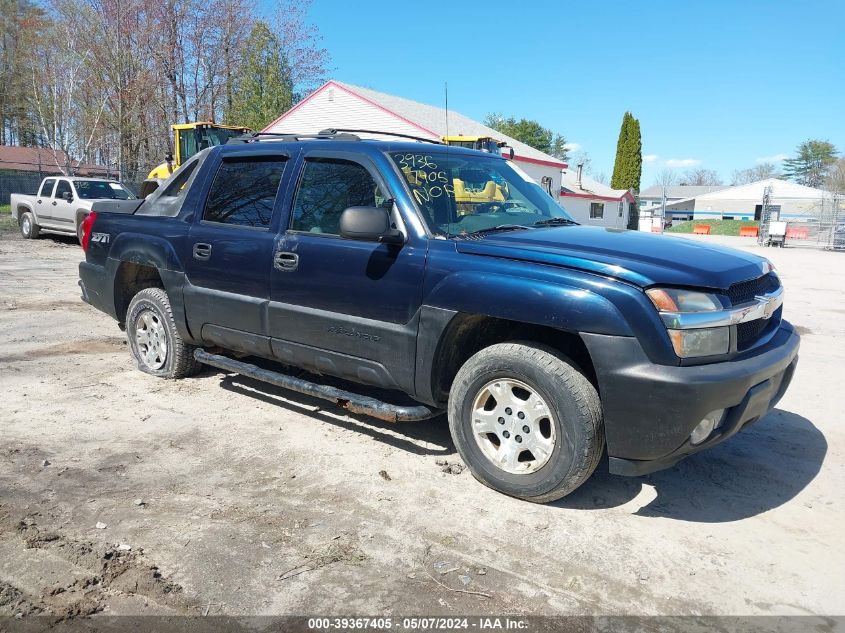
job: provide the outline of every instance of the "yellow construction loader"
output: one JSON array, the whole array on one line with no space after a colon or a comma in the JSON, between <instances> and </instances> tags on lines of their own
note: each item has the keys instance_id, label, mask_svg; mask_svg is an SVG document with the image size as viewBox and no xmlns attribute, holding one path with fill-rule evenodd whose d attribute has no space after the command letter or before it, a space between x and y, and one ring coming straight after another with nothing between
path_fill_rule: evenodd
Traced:
<instances>
[{"instance_id":1,"label":"yellow construction loader","mask_svg":"<svg viewBox=\"0 0 845 633\"><path fill-rule=\"evenodd\" d=\"M507 158L513 158L513 149L509 147L505 141L501 141L491 137L478 136L451 135L442 137L442 141L447 145L461 147L483 151L498 155L502 155Z\"/></svg>"},{"instance_id":2,"label":"yellow construction loader","mask_svg":"<svg viewBox=\"0 0 845 633\"><path fill-rule=\"evenodd\" d=\"M142 185L140 192L142 198L154 191L184 162L198 152L209 147L225 144L229 139L251 132L249 128L239 126L221 125L209 122L192 122L171 125L174 135L174 152L168 154L165 162L154 168Z\"/></svg>"}]
</instances>

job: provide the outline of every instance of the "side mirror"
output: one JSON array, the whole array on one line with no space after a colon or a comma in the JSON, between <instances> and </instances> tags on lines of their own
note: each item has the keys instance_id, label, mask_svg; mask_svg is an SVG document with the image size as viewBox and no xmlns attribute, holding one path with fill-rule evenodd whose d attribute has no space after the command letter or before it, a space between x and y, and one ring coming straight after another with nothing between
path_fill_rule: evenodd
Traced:
<instances>
[{"instance_id":1,"label":"side mirror","mask_svg":"<svg viewBox=\"0 0 845 633\"><path fill-rule=\"evenodd\" d=\"M63 192L62 197L65 201L71 202L73 198L72 194L73 193L65 191L67 192Z\"/></svg>"},{"instance_id":2,"label":"side mirror","mask_svg":"<svg viewBox=\"0 0 845 633\"><path fill-rule=\"evenodd\" d=\"M390 215L387 209L379 207L372 207L356 206L345 209L340 217L340 234L342 238L364 241L371 241L389 244L401 244L405 241L403 234L398 230L391 228Z\"/></svg>"}]
</instances>

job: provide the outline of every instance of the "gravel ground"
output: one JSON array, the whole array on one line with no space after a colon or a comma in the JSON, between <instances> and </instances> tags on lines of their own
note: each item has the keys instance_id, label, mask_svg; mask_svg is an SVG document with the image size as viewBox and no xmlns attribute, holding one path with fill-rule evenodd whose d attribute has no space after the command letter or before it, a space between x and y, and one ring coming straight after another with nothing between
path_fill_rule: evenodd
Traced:
<instances>
[{"instance_id":1,"label":"gravel ground","mask_svg":"<svg viewBox=\"0 0 845 633\"><path fill-rule=\"evenodd\" d=\"M41 614L64 618L87 614L550 614L845 614L845 547L842 542L845 434L841 423L845 325L845 254L793 249L762 250L737 237L717 241L767 254L777 265L787 289L785 315L803 331L801 359L792 387L775 411L727 443L646 478L623 478L599 473L571 497L542 507L511 499L487 489L462 470L443 419L397 426L351 415L324 403L214 370L176 383L155 379L134 369L123 335L112 320L81 302L76 282L81 251L71 238L46 237L26 242L9 232L0 235L0 373L3 395L0 441L0 615Z\"/></svg>"}]
</instances>

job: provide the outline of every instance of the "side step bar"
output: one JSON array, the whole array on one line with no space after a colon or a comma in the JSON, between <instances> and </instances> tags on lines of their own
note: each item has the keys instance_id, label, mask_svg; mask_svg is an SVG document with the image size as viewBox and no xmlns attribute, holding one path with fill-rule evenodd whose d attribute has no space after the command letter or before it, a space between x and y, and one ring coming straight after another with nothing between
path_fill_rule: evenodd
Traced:
<instances>
[{"instance_id":1,"label":"side step bar","mask_svg":"<svg viewBox=\"0 0 845 633\"><path fill-rule=\"evenodd\" d=\"M417 421L431 418L441 414L442 410L432 408L422 404L415 406L400 406L387 403L377 399L357 394L333 387L316 383L285 374L265 369L220 355L212 354L198 348L194 353L195 359L200 362L226 371L235 373L314 397L330 401L351 412L365 415L391 422Z\"/></svg>"}]
</instances>

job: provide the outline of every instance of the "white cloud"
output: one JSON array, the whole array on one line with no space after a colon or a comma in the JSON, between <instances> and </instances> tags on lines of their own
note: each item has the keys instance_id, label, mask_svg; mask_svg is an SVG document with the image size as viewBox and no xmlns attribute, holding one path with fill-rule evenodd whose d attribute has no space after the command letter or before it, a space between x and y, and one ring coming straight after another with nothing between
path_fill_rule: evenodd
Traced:
<instances>
[{"instance_id":1,"label":"white cloud","mask_svg":"<svg viewBox=\"0 0 845 633\"><path fill-rule=\"evenodd\" d=\"M654 154L647 154L642 156L642 159L644 163L652 163L656 162L659 157L658 155Z\"/></svg>"},{"instance_id":2,"label":"white cloud","mask_svg":"<svg viewBox=\"0 0 845 633\"><path fill-rule=\"evenodd\" d=\"M567 151L572 153L577 152L580 148L581 150L581 145L575 142L565 143L564 147Z\"/></svg>"},{"instance_id":3,"label":"white cloud","mask_svg":"<svg viewBox=\"0 0 845 633\"><path fill-rule=\"evenodd\" d=\"M699 165L703 161L696 159L687 158L685 159L669 159L666 161L666 165L671 168L682 168L691 167Z\"/></svg>"},{"instance_id":4,"label":"white cloud","mask_svg":"<svg viewBox=\"0 0 845 633\"><path fill-rule=\"evenodd\" d=\"M754 159L758 163L777 163L782 161L788 158L788 154L776 154L774 155L761 157Z\"/></svg>"}]
</instances>

